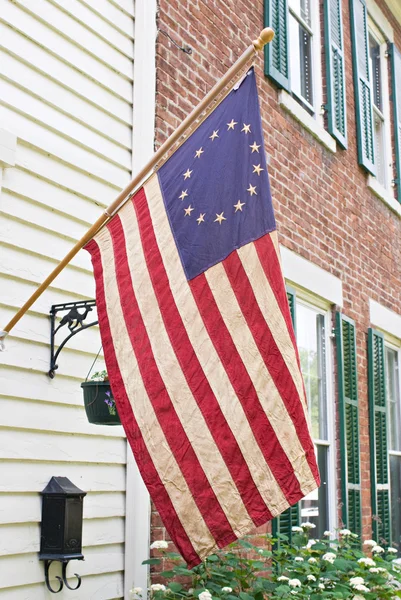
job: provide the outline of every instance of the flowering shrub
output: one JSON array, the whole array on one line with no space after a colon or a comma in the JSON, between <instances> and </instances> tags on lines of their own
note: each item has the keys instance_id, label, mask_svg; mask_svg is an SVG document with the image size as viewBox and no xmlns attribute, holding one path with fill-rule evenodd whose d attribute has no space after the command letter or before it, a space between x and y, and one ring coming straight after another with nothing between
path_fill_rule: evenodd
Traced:
<instances>
[{"instance_id":1,"label":"flowering shrub","mask_svg":"<svg viewBox=\"0 0 401 600\"><path fill-rule=\"evenodd\" d=\"M240 540L223 551L213 554L192 570L187 569L179 555L165 551L166 543L155 542L152 546L171 562L177 562L177 566L161 573L167 585L153 584L149 592L153 600L218 600L294 600L298 598L304 600L389 600L401 595L401 570L393 561L397 552L394 548L383 548L373 540L366 540L362 545L357 536L346 529L340 530L338 539L330 539L330 532L326 532L323 540L309 539L309 532L314 526L310 523L305 523L300 527L294 527L292 543L288 544L288 538L282 535L275 539L271 535L265 536L265 548L257 547L246 540ZM160 558L150 558L145 564L161 564ZM133 588L132 598L143 596Z\"/></svg>"},{"instance_id":2,"label":"flowering shrub","mask_svg":"<svg viewBox=\"0 0 401 600\"><path fill-rule=\"evenodd\" d=\"M91 381L100 382L108 381L108 375L106 370L102 370L102 371L95 372L91 377Z\"/></svg>"}]
</instances>

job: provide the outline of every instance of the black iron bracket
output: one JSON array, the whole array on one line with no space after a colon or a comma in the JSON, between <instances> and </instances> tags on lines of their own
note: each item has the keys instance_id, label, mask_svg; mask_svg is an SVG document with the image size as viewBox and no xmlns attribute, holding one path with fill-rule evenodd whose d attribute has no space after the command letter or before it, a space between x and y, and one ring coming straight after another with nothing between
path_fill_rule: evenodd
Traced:
<instances>
[{"instance_id":1,"label":"black iron bracket","mask_svg":"<svg viewBox=\"0 0 401 600\"><path fill-rule=\"evenodd\" d=\"M53 305L50 311L51 330L50 337L50 349L51 353L50 360L50 369L48 375L52 380L55 376L58 366L57 361L61 351L70 339L78 333L93 326L98 324L97 320L87 324L83 323L96 305L96 300L86 300L84 301L72 302L63 304ZM55 349L56 343L55 338L60 329L66 327L65 332L68 330L68 334L58 346L56 351ZM62 312L66 313L56 326L56 315ZM79 309L83 309L82 313Z\"/></svg>"},{"instance_id":2,"label":"black iron bracket","mask_svg":"<svg viewBox=\"0 0 401 600\"><path fill-rule=\"evenodd\" d=\"M51 586L49 578L49 571L51 563L55 561L53 560L44 560L45 582L48 589L51 593L59 593L63 589L64 585L70 590L77 590L81 585L82 580L80 576L75 572L74 574L78 581L77 585L74 587L70 586L67 580L67 576L66 571L69 560L54 560L62 563L62 577L58 576L55 576L59 583L59 588L54 590Z\"/></svg>"}]
</instances>

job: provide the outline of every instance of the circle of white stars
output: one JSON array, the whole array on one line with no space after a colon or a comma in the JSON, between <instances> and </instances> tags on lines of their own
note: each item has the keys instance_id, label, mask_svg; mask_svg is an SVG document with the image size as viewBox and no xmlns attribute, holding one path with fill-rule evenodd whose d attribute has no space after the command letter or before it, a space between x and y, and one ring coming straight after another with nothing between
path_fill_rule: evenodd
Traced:
<instances>
[{"instance_id":1,"label":"circle of white stars","mask_svg":"<svg viewBox=\"0 0 401 600\"><path fill-rule=\"evenodd\" d=\"M223 211L220 213L216 213L213 222L221 225L228 220ZM247 203L243 202L239 199L236 204L233 204L234 214L243 212L243 208ZM257 185L254 186L250 183L246 191L250 198L257 195ZM256 174L258 178L265 169L261 167L260 161L258 164L253 164L253 169L252 174ZM235 121L233 117L227 124L227 131L234 131L237 125L241 126L238 121ZM251 154L255 153L259 154L259 150L262 146L255 141L248 146L251 150ZM241 133L247 135L252 133L251 124L242 123ZM216 129L208 136L212 143L221 138L219 134L220 129ZM188 168L182 175L184 181L190 179L196 166L196 162L192 169ZM178 197L182 202L186 198L190 199L189 187L182 190ZM191 213L196 210L190 203L187 207L184 207L184 217L192 217ZM202 146L196 150L193 158L202 160L202 155L206 152ZM196 219L198 226L206 223L206 213L200 213Z\"/></svg>"}]
</instances>

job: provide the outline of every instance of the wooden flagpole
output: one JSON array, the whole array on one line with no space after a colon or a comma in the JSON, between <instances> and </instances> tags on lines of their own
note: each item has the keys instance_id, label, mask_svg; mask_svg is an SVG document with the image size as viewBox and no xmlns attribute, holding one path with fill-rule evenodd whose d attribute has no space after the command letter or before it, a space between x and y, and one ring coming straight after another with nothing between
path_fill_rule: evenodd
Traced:
<instances>
[{"instance_id":1,"label":"wooden flagpole","mask_svg":"<svg viewBox=\"0 0 401 600\"><path fill-rule=\"evenodd\" d=\"M94 236L107 221L123 204L129 195L190 127L209 105L230 82L245 66L252 56L263 49L266 44L271 42L274 36L272 28L264 28L258 38L250 45L216 85L210 90L199 104L155 153L149 161L122 191L79 241L74 246L19 310L11 320L0 333L0 340L6 336L27 311L71 260Z\"/></svg>"}]
</instances>

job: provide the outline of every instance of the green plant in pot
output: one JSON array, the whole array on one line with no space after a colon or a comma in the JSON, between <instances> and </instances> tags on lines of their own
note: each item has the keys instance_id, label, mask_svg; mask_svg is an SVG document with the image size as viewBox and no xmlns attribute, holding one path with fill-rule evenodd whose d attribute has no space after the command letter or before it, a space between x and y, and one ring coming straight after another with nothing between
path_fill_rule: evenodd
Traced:
<instances>
[{"instance_id":1,"label":"green plant in pot","mask_svg":"<svg viewBox=\"0 0 401 600\"><path fill-rule=\"evenodd\" d=\"M84 403L87 417L89 422L93 424L106 425L119 425L121 423L109 383L107 372L104 370L93 374L90 380L82 383L81 386L83 389Z\"/></svg>"}]
</instances>

